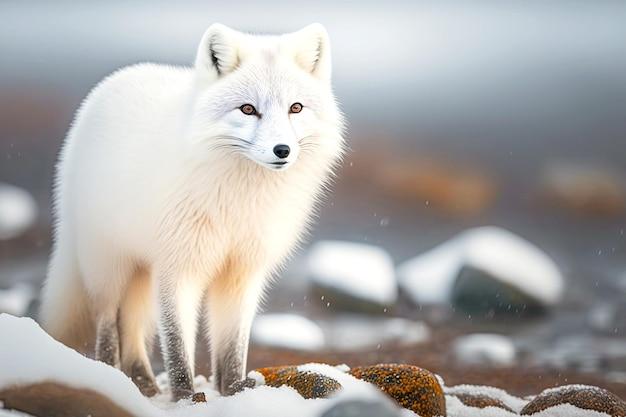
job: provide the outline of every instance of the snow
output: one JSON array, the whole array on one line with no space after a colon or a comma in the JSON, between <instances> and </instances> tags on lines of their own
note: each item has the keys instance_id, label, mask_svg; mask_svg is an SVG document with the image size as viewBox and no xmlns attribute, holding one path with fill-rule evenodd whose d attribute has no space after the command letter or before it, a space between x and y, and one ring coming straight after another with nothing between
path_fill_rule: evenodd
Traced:
<instances>
[{"instance_id":1,"label":"snow","mask_svg":"<svg viewBox=\"0 0 626 417\"><path fill-rule=\"evenodd\" d=\"M547 305L553 305L560 300L564 287L564 280L557 266L551 258L531 243L507 230L496 227L488 226L468 230L437 247L400 265L397 270L400 287L418 304L441 304L449 301L455 279L463 266L470 266L488 273L504 282L517 288Z\"/></svg>"},{"instance_id":2,"label":"snow","mask_svg":"<svg viewBox=\"0 0 626 417\"><path fill-rule=\"evenodd\" d=\"M518 417L518 415L496 407L489 407L482 409L464 406L458 398L451 396L446 396L446 405L448 417ZM534 417L611 417L607 414L589 410L584 410L573 406L569 404L561 404L561 405L547 409L531 415Z\"/></svg>"},{"instance_id":3,"label":"snow","mask_svg":"<svg viewBox=\"0 0 626 417\"><path fill-rule=\"evenodd\" d=\"M314 322L304 317L294 314L277 313L257 316L253 324L251 334L251 340L255 343L263 345L279 347L300 350L316 350L324 347L325 343L324 335L321 328Z\"/></svg>"},{"instance_id":4,"label":"snow","mask_svg":"<svg viewBox=\"0 0 626 417\"><path fill-rule=\"evenodd\" d=\"M131 380L120 371L104 364L85 357L50 338L31 318L19 318L6 314L0 314L0 334L7 335L0 344L0 389L7 386L52 381L75 388L90 389L107 397L132 414L141 417L236 417L243 416L266 417L317 417L338 402L347 400L390 401L384 394L371 384L357 379L346 373L350 369L344 365L334 366L312 363L297 366L300 371L320 373L338 381L344 387L329 399L304 399L294 389L285 386L276 388L263 385L263 377L254 372L249 374L260 385L253 389L247 389L231 397L222 397L210 387L212 383L202 376L197 376L194 381L195 389L206 393L207 403L192 404L190 400L182 400L176 403L170 402L167 377L164 373L157 376L157 381L163 393L150 400L142 396ZM461 385L453 387L444 387L448 417L506 417L515 415L504 410L492 407L482 409L466 407L453 394L464 393L483 394L497 398L514 410L520 411L528 401L510 395L500 389L482 386ZM607 417L607 414L579 409L568 404L564 404L535 414L536 417ZM0 409L0 417L25 417L23 413ZM399 415L408 417L416 415L408 410L402 410Z\"/></svg>"},{"instance_id":5,"label":"snow","mask_svg":"<svg viewBox=\"0 0 626 417\"><path fill-rule=\"evenodd\" d=\"M7 240L18 236L33 224L37 216L37 206L33 197L26 191L20 188L4 183L0 183L0 240Z\"/></svg>"},{"instance_id":6,"label":"snow","mask_svg":"<svg viewBox=\"0 0 626 417\"><path fill-rule=\"evenodd\" d=\"M500 366L509 366L514 365L516 357L516 347L508 337L498 334L480 333L476 333L459 337L454 341L453 350L456 359L466 364L484 364Z\"/></svg>"},{"instance_id":7,"label":"snow","mask_svg":"<svg viewBox=\"0 0 626 417\"><path fill-rule=\"evenodd\" d=\"M339 241L321 241L312 246L308 256L308 268L311 279L320 286L334 289L361 299L375 302L384 305L392 305L397 299L397 286L392 258L384 249L376 246L358 243Z\"/></svg>"},{"instance_id":8,"label":"snow","mask_svg":"<svg viewBox=\"0 0 626 417\"><path fill-rule=\"evenodd\" d=\"M190 400L182 400L177 403L168 402L169 391L165 373L156 377L163 393L152 399L144 398L129 378L120 371L102 363L92 360L57 342L49 336L30 318L17 318L7 314L0 314L0 334L12 336L0 342L0 387L41 382L47 380L77 388L88 388L107 397L136 416L165 417L237 417L241 416L270 417L291 417L295 415L306 417L316 417L333 404L346 398L359 398L365 396L369 399L385 400L383 395L371 385L342 372L342 368L313 364L303 365L302 369L316 369L338 379L345 387L331 399L304 399L293 389L285 386L278 388L263 386L244 391L232 397L221 397L211 387L210 383L203 376L197 376L194 381L196 390L205 392L208 403L192 404ZM18 417L18 413L8 412L11 417Z\"/></svg>"},{"instance_id":9,"label":"snow","mask_svg":"<svg viewBox=\"0 0 626 417\"><path fill-rule=\"evenodd\" d=\"M12 315L21 316L27 312L28 308L35 297L35 289L31 286L23 283L19 283L8 289L0 290L0 313L8 313Z\"/></svg>"},{"instance_id":10,"label":"snow","mask_svg":"<svg viewBox=\"0 0 626 417\"><path fill-rule=\"evenodd\" d=\"M422 343L430 339L430 328L422 322L399 318L376 318L359 315L352 315L346 314L337 316L330 320L319 322L325 333L328 347L334 350L356 350L374 347L388 343L403 345Z\"/></svg>"},{"instance_id":11,"label":"snow","mask_svg":"<svg viewBox=\"0 0 626 417\"><path fill-rule=\"evenodd\" d=\"M464 385L466 384L449 387L444 387L444 391L447 396L452 395L464 394L483 395L500 400L504 404L513 410L519 412L527 404L526 400L514 396L501 389L489 386L473 385Z\"/></svg>"}]
</instances>

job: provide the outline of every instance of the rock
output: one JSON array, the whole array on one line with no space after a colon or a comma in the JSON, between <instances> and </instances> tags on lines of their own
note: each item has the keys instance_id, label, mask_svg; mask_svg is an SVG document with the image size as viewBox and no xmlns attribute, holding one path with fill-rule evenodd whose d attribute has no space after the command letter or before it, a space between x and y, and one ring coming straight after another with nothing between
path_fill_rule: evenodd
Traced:
<instances>
[{"instance_id":1,"label":"rock","mask_svg":"<svg viewBox=\"0 0 626 417\"><path fill-rule=\"evenodd\" d=\"M203 392L197 392L192 395L191 399L193 403L205 403L207 402L205 393Z\"/></svg>"},{"instance_id":2,"label":"rock","mask_svg":"<svg viewBox=\"0 0 626 417\"><path fill-rule=\"evenodd\" d=\"M80 389L53 382L43 382L34 384L8 387L0 389L0 400L4 408L16 410L35 416L48 417L69 417L82 416L103 417L133 417L131 413L101 394L89 389Z\"/></svg>"},{"instance_id":3,"label":"rock","mask_svg":"<svg viewBox=\"0 0 626 417\"><path fill-rule=\"evenodd\" d=\"M606 167L573 162L554 162L545 168L542 176L540 190L540 198L545 204L553 206L561 210L565 209L576 214L599 217L614 216L620 215L626 211L626 185L623 180L623 174Z\"/></svg>"},{"instance_id":4,"label":"rock","mask_svg":"<svg viewBox=\"0 0 626 417\"><path fill-rule=\"evenodd\" d=\"M515 364L516 356L516 348L512 341L507 337L496 334L481 334L477 333L459 337L454 341L452 350L456 359L463 364L472 365L511 366Z\"/></svg>"},{"instance_id":5,"label":"rock","mask_svg":"<svg viewBox=\"0 0 626 417\"><path fill-rule=\"evenodd\" d=\"M229 386L225 395L230 396L240 392L246 389L254 389L257 385L257 381L252 378L248 377L244 379L233 383Z\"/></svg>"},{"instance_id":6,"label":"rock","mask_svg":"<svg viewBox=\"0 0 626 417\"><path fill-rule=\"evenodd\" d=\"M341 384L332 378L316 373L299 371L297 367L293 366L280 366L276 367L268 367L254 370L265 377L265 384L272 387L279 387L285 385L294 389L303 397L307 399L316 398L326 398L341 388Z\"/></svg>"},{"instance_id":7,"label":"rock","mask_svg":"<svg viewBox=\"0 0 626 417\"><path fill-rule=\"evenodd\" d=\"M512 395L501 389L489 386L479 385L470 385L464 384L450 387L444 387L444 392L447 397L457 397L460 403L472 407L482 408L486 407L493 406L507 410L512 410L516 415L529 401ZM497 415L495 412L488 415ZM453 413L451 409L448 411Z\"/></svg>"},{"instance_id":8,"label":"rock","mask_svg":"<svg viewBox=\"0 0 626 417\"><path fill-rule=\"evenodd\" d=\"M461 393L454 395L465 405L471 407L478 408L495 407L503 409L510 412L514 413L514 411L500 400L499 399L490 397L486 395L480 394Z\"/></svg>"},{"instance_id":9,"label":"rock","mask_svg":"<svg viewBox=\"0 0 626 417\"><path fill-rule=\"evenodd\" d=\"M0 240L7 240L18 236L28 229L35 221L37 217L37 205L33 197L26 191L22 189L8 184L0 183Z\"/></svg>"},{"instance_id":10,"label":"rock","mask_svg":"<svg viewBox=\"0 0 626 417\"><path fill-rule=\"evenodd\" d=\"M386 402L368 401L358 399L360 400L349 400L340 402L334 405L323 413L320 417L401 417L400 409Z\"/></svg>"},{"instance_id":11,"label":"rock","mask_svg":"<svg viewBox=\"0 0 626 417\"><path fill-rule=\"evenodd\" d=\"M563 294L564 280L555 263L549 256L533 245L520 237L506 230L495 227L483 227L469 230L433 249L400 265L397 271L401 288L414 301L419 304L444 304L452 302L461 309L476 314L494 315L496 312L507 313L541 312L559 302Z\"/></svg>"},{"instance_id":12,"label":"rock","mask_svg":"<svg viewBox=\"0 0 626 417\"><path fill-rule=\"evenodd\" d=\"M446 416L446 410L445 397L441 386L436 376L429 371L415 366L399 364L380 364L378 365L352 368L349 373L357 378L374 384L397 402L401 406L410 410L423 417Z\"/></svg>"},{"instance_id":13,"label":"rock","mask_svg":"<svg viewBox=\"0 0 626 417\"><path fill-rule=\"evenodd\" d=\"M27 313L31 304L37 296L34 288L31 285L23 283L19 283L11 288L5 289L0 289L0 313L7 313L16 316L22 316Z\"/></svg>"},{"instance_id":14,"label":"rock","mask_svg":"<svg viewBox=\"0 0 626 417\"><path fill-rule=\"evenodd\" d=\"M545 312L545 306L516 287L502 281L496 276L484 271L471 267L463 267L457 277L452 293L452 301L454 305L467 312L474 314L500 315L505 314L521 315L526 314L541 314Z\"/></svg>"},{"instance_id":15,"label":"rock","mask_svg":"<svg viewBox=\"0 0 626 417\"><path fill-rule=\"evenodd\" d=\"M299 350L304 350L308 351L319 350L325 346L325 339L324 334L319 325L305 317L293 314L264 314L257 317L253 324L251 332L251 340L255 343L263 345Z\"/></svg>"},{"instance_id":16,"label":"rock","mask_svg":"<svg viewBox=\"0 0 626 417\"><path fill-rule=\"evenodd\" d=\"M393 262L389 254L382 248L371 245L357 243L337 241L322 241L315 244L311 249L308 256L308 274L310 278L314 295L316 299L320 300L322 307L336 308L345 310L375 313L382 314L385 308L389 309L395 302L397 298L397 287Z\"/></svg>"},{"instance_id":17,"label":"rock","mask_svg":"<svg viewBox=\"0 0 626 417\"><path fill-rule=\"evenodd\" d=\"M626 416L626 403L614 394L604 389L592 386L576 385L569 385L545 390L526 405L520 412L521 415L530 415L561 404L569 404L582 409L595 411L605 413L613 417L622 417Z\"/></svg>"},{"instance_id":18,"label":"rock","mask_svg":"<svg viewBox=\"0 0 626 417\"><path fill-rule=\"evenodd\" d=\"M430 329L425 323L396 317L390 318L351 314L352 315L340 315L320 323L326 335L327 346L330 350L345 351L353 351L361 349L375 348L379 345L407 346L423 343L430 339Z\"/></svg>"}]
</instances>

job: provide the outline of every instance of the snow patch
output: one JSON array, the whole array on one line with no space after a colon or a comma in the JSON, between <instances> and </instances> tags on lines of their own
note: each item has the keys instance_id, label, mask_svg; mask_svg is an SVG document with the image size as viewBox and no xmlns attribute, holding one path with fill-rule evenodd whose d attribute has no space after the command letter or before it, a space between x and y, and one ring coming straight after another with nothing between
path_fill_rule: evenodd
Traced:
<instances>
[{"instance_id":1,"label":"snow patch","mask_svg":"<svg viewBox=\"0 0 626 417\"><path fill-rule=\"evenodd\" d=\"M0 313L7 313L16 316L22 316L27 312L28 308L35 297L36 296L34 288L30 285L22 283L18 283L10 289L0 290Z\"/></svg>"},{"instance_id":2,"label":"snow patch","mask_svg":"<svg viewBox=\"0 0 626 417\"><path fill-rule=\"evenodd\" d=\"M416 304L440 304L449 302L456 277L463 266L470 266L488 273L505 283L513 286L548 305L553 305L560 300L564 286L563 277L552 259L534 245L509 231L496 227L482 227L468 230L435 248L400 265L397 271L400 286Z\"/></svg>"},{"instance_id":3,"label":"snow patch","mask_svg":"<svg viewBox=\"0 0 626 417\"><path fill-rule=\"evenodd\" d=\"M496 334L479 333L459 337L454 342L453 351L457 360L466 364L473 364L478 365L483 364L501 366L510 366L515 363L516 355L516 349L514 344L508 337Z\"/></svg>"},{"instance_id":4,"label":"snow patch","mask_svg":"<svg viewBox=\"0 0 626 417\"><path fill-rule=\"evenodd\" d=\"M317 284L323 287L334 289L361 299L375 302L384 305L391 305L397 300L397 287L392 259L384 249L376 246L358 243L338 241L320 241L311 248L307 260L310 279Z\"/></svg>"},{"instance_id":5,"label":"snow patch","mask_svg":"<svg viewBox=\"0 0 626 417\"><path fill-rule=\"evenodd\" d=\"M37 206L33 197L26 191L20 188L4 183L0 183L0 240L7 240L19 236L35 222L37 215Z\"/></svg>"},{"instance_id":6,"label":"snow patch","mask_svg":"<svg viewBox=\"0 0 626 417\"><path fill-rule=\"evenodd\" d=\"M300 350L314 350L323 348L325 344L325 339L321 328L314 322L304 317L293 314L276 313L257 316L252 326L251 337L252 341L258 344Z\"/></svg>"},{"instance_id":7,"label":"snow patch","mask_svg":"<svg viewBox=\"0 0 626 417\"><path fill-rule=\"evenodd\" d=\"M512 395L501 389L489 386L471 385L458 385L451 387L444 387L444 391L447 396L452 395L469 394L478 395L482 395L500 400L500 401L511 409L519 413L523 407L529 402L525 400Z\"/></svg>"},{"instance_id":8,"label":"snow patch","mask_svg":"<svg viewBox=\"0 0 626 417\"><path fill-rule=\"evenodd\" d=\"M403 345L423 343L430 338L430 328L422 322L399 318L374 318L367 316L345 314L330 320L319 322L325 332L328 348L336 350L353 350L369 348L388 343Z\"/></svg>"}]
</instances>

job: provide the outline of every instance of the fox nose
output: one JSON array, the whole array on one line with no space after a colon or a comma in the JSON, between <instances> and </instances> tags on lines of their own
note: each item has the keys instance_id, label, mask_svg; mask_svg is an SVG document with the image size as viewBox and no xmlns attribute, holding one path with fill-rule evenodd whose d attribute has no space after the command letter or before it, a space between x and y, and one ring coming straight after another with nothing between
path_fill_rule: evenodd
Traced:
<instances>
[{"instance_id":1,"label":"fox nose","mask_svg":"<svg viewBox=\"0 0 626 417\"><path fill-rule=\"evenodd\" d=\"M290 153L290 148L288 145L282 144L277 144L273 149L274 154L280 159L284 159L288 157Z\"/></svg>"}]
</instances>

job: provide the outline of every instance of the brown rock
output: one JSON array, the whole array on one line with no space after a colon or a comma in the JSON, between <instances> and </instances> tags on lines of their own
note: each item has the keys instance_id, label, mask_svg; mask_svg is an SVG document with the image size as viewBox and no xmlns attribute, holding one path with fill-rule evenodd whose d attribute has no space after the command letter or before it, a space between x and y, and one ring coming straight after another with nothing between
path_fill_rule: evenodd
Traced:
<instances>
[{"instance_id":1,"label":"brown rock","mask_svg":"<svg viewBox=\"0 0 626 417\"><path fill-rule=\"evenodd\" d=\"M110 399L95 391L87 389L79 389L52 382L41 383L3 388L0 392L0 401L4 403L4 408L18 410L34 416L47 417L72 417L89 415L93 417L133 417L129 411L116 404Z\"/></svg>"},{"instance_id":2,"label":"brown rock","mask_svg":"<svg viewBox=\"0 0 626 417\"><path fill-rule=\"evenodd\" d=\"M501 401L501 400L494 398L481 394L460 393L458 394L453 394L466 406L478 408L495 407L503 409L513 413L514 411Z\"/></svg>"},{"instance_id":3,"label":"brown rock","mask_svg":"<svg viewBox=\"0 0 626 417\"><path fill-rule=\"evenodd\" d=\"M306 372L298 371L296 366L280 366L278 367L272 367L262 368L255 370L264 376L266 385L274 387L279 387L285 385L293 388L306 399L315 398L325 398L341 388L341 384L335 380L329 377L311 372Z\"/></svg>"},{"instance_id":4,"label":"brown rock","mask_svg":"<svg viewBox=\"0 0 626 417\"><path fill-rule=\"evenodd\" d=\"M605 413L615 417L622 417L626 416L626 403L614 394L602 388L579 385L569 385L556 388L545 390L531 401L521 410L520 414L525 415L530 415L561 404L570 404L579 408L588 410L592 410Z\"/></svg>"},{"instance_id":5,"label":"brown rock","mask_svg":"<svg viewBox=\"0 0 626 417\"><path fill-rule=\"evenodd\" d=\"M193 403L205 403L206 401L206 396L204 392L197 392L193 394L191 399Z\"/></svg>"},{"instance_id":6,"label":"brown rock","mask_svg":"<svg viewBox=\"0 0 626 417\"><path fill-rule=\"evenodd\" d=\"M380 364L372 366L351 368L350 374L357 378L374 384L403 407L408 409L423 417L446 416L445 398L442 388L434 374L429 371L415 366L398 364Z\"/></svg>"}]
</instances>

